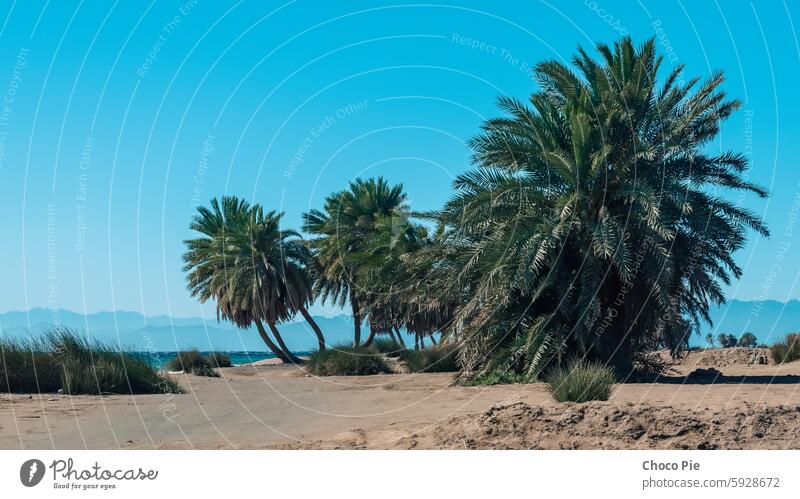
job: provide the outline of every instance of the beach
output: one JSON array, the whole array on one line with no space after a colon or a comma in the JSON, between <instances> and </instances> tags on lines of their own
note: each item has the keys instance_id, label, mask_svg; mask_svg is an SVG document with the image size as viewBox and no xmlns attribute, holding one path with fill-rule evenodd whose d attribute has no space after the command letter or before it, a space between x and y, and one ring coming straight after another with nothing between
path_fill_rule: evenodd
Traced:
<instances>
[{"instance_id":1,"label":"beach","mask_svg":"<svg viewBox=\"0 0 800 499\"><path fill-rule=\"evenodd\" d=\"M220 370L219 379L171 373L187 393L178 395L88 396L1 394L0 399L0 448L7 449L333 449L540 448L651 448L666 449L697 448L800 449L800 361L780 365L749 363L768 360L754 357L748 349L727 349L692 353L657 383L624 383L616 386L610 401L584 404L556 403L542 384L479 386L456 386L452 374L401 374L321 378L307 375L301 367L276 364L274 359ZM693 371L712 367L721 371L722 377L686 377Z\"/></svg>"}]
</instances>

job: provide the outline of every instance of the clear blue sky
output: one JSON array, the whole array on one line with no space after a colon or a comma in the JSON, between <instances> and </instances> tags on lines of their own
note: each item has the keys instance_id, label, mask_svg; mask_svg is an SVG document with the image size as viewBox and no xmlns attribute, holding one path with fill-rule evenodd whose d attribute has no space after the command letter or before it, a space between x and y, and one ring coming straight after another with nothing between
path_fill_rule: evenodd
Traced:
<instances>
[{"instance_id":1,"label":"clear blue sky","mask_svg":"<svg viewBox=\"0 0 800 499\"><path fill-rule=\"evenodd\" d=\"M796 2L569 2L494 2L462 1L432 5L398 5L380 1L290 2L117 2L27 1L1 3L0 67L0 199L3 215L1 311L51 306L89 312L117 309L181 316L200 315L203 311L185 290L180 258L194 204L231 192L286 212L286 225L298 227L302 213L357 176L383 175L405 185L415 209L436 208L451 195L450 179L470 166L464 141L475 133L483 118L496 115L494 100L501 93L523 98L536 89L526 69L545 58L569 60L579 43L587 48L629 32L638 41L659 34L662 53L672 52L666 64L685 63L689 75L706 76L718 68L727 73L726 91L744 101L744 109L725 124L720 147L750 154L753 178L773 192L767 202L748 197L738 199L764 217L773 233L771 240L754 239L737 255L746 275L727 290L730 298L783 300L800 297L800 226L792 226L800 205L792 206L800 191L800 99L798 91L800 10Z\"/></svg>"}]
</instances>

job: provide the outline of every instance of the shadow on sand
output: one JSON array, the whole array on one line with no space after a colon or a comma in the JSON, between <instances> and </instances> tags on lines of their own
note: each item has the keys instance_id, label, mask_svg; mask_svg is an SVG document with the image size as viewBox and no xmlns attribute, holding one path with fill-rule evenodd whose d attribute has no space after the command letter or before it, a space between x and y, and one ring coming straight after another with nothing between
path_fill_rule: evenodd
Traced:
<instances>
[{"instance_id":1,"label":"shadow on sand","mask_svg":"<svg viewBox=\"0 0 800 499\"><path fill-rule=\"evenodd\" d=\"M669 384L697 384L701 385L720 384L800 384L800 376L796 375L743 375L729 376L721 374L712 376L706 375L699 376L690 374L686 376L660 376L654 382Z\"/></svg>"}]
</instances>

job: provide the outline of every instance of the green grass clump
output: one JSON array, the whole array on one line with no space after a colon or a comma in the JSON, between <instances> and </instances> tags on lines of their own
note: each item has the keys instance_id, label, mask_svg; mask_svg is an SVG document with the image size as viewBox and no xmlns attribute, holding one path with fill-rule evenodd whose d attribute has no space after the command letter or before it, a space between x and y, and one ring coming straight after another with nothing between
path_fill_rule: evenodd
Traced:
<instances>
[{"instance_id":1,"label":"green grass clump","mask_svg":"<svg viewBox=\"0 0 800 499\"><path fill-rule=\"evenodd\" d=\"M57 392L61 387L61 372L49 347L45 342L32 340L24 341L0 338L0 392L17 393L30 393Z\"/></svg>"},{"instance_id":2,"label":"green grass clump","mask_svg":"<svg viewBox=\"0 0 800 499\"><path fill-rule=\"evenodd\" d=\"M310 373L319 376L347 376L370 375L392 372L381 354L372 346L368 348L341 345L330 348L323 352L317 351L311 354L306 367Z\"/></svg>"},{"instance_id":3,"label":"green grass clump","mask_svg":"<svg viewBox=\"0 0 800 499\"><path fill-rule=\"evenodd\" d=\"M606 400L610 397L613 385L616 380L613 371L609 368L599 363L581 361L577 361L564 368L557 368L548 375L546 379L547 387L554 399L560 402L576 402L581 403L596 400Z\"/></svg>"},{"instance_id":4,"label":"green grass clump","mask_svg":"<svg viewBox=\"0 0 800 499\"><path fill-rule=\"evenodd\" d=\"M399 356L411 372L457 372L459 368L457 361L457 349L451 346L445 345L438 345L420 350L406 350Z\"/></svg>"},{"instance_id":5,"label":"green grass clump","mask_svg":"<svg viewBox=\"0 0 800 499\"><path fill-rule=\"evenodd\" d=\"M773 362L777 364L791 362L800 359L800 333L794 333L786 336L786 337L783 341L776 343L770 347L770 352Z\"/></svg>"},{"instance_id":6,"label":"green grass clump","mask_svg":"<svg viewBox=\"0 0 800 499\"><path fill-rule=\"evenodd\" d=\"M98 341L91 341L66 328L56 328L46 332L42 339L34 341L0 339L0 392L27 393L42 393L62 390L66 394L136 394L181 393L180 387L172 380L157 373L147 361L129 352L123 351Z\"/></svg>"},{"instance_id":7,"label":"green grass clump","mask_svg":"<svg viewBox=\"0 0 800 499\"><path fill-rule=\"evenodd\" d=\"M177 356L170 360L167 364L167 369L173 371L179 371L200 376L213 377L219 377L218 373L214 369L213 358L202 355L197 349L178 352Z\"/></svg>"},{"instance_id":8,"label":"green grass clump","mask_svg":"<svg viewBox=\"0 0 800 499\"><path fill-rule=\"evenodd\" d=\"M393 339L389 338L379 338L374 341L372 345L377 352L384 354L391 357L396 357L401 356L405 349L400 343Z\"/></svg>"}]
</instances>

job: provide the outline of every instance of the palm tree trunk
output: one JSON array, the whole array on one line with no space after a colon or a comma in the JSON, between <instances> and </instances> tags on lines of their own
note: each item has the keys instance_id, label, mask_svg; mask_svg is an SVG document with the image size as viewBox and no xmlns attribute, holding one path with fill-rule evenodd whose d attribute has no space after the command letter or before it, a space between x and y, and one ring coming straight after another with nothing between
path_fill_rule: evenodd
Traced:
<instances>
[{"instance_id":1,"label":"palm tree trunk","mask_svg":"<svg viewBox=\"0 0 800 499\"><path fill-rule=\"evenodd\" d=\"M360 347L361 337L361 313L358 301L351 292L350 300L353 313L354 325L354 338L353 347Z\"/></svg>"},{"instance_id":2,"label":"palm tree trunk","mask_svg":"<svg viewBox=\"0 0 800 499\"><path fill-rule=\"evenodd\" d=\"M420 337L419 333L415 333L415 350L420 350Z\"/></svg>"},{"instance_id":3,"label":"palm tree trunk","mask_svg":"<svg viewBox=\"0 0 800 499\"><path fill-rule=\"evenodd\" d=\"M388 331L388 333L390 337L391 340L396 341L397 341L394 333L392 329L390 328Z\"/></svg>"},{"instance_id":4,"label":"palm tree trunk","mask_svg":"<svg viewBox=\"0 0 800 499\"><path fill-rule=\"evenodd\" d=\"M373 342L377 332L377 327L372 328L372 325L370 325L370 331L369 335L367 339L363 345L365 347L369 347Z\"/></svg>"},{"instance_id":5,"label":"palm tree trunk","mask_svg":"<svg viewBox=\"0 0 800 499\"><path fill-rule=\"evenodd\" d=\"M289 357L273 342L264 328L262 322L256 319L255 323L259 334L261 338L268 347L276 356L280 360L285 363L289 363L290 361Z\"/></svg>"},{"instance_id":6,"label":"palm tree trunk","mask_svg":"<svg viewBox=\"0 0 800 499\"><path fill-rule=\"evenodd\" d=\"M317 337L319 346L319 351L325 351L326 349L325 340L322 332L318 325L309 313L305 307L306 306L301 306L299 309L304 318L309 324L314 331Z\"/></svg>"},{"instance_id":7,"label":"palm tree trunk","mask_svg":"<svg viewBox=\"0 0 800 499\"><path fill-rule=\"evenodd\" d=\"M395 327L395 334L396 332L397 339L401 346L405 349L406 347L405 343L403 339L402 334L399 328Z\"/></svg>"},{"instance_id":8,"label":"palm tree trunk","mask_svg":"<svg viewBox=\"0 0 800 499\"><path fill-rule=\"evenodd\" d=\"M280 333L274 323L270 321L266 322L276 339L278 343L283 351L287 356L292 363L300 364L303 363L303 360L293 354L287 347L284 342Z\"/></svg>"},{"instance_id":9,"label":"palm tree trunk","mask_svg":"<svg viewBox=\"0 0 800 499\"><path fill-rule=\"evenodd\" d=\"M433 345L437 345L437 342L434 337L432 333L429 337L429 338Z\"/></svg>"},{"instance_id":10,"label":"palm tree trunk","mask_svg":"<svg viewBox=\"0 0 800 499\"><path fill-rule=\"evenodd\" d=\"M419 335L420 341L420 350L424 349L425 347L425 336L421 334Z\"/></svg>"}]
</instances>

